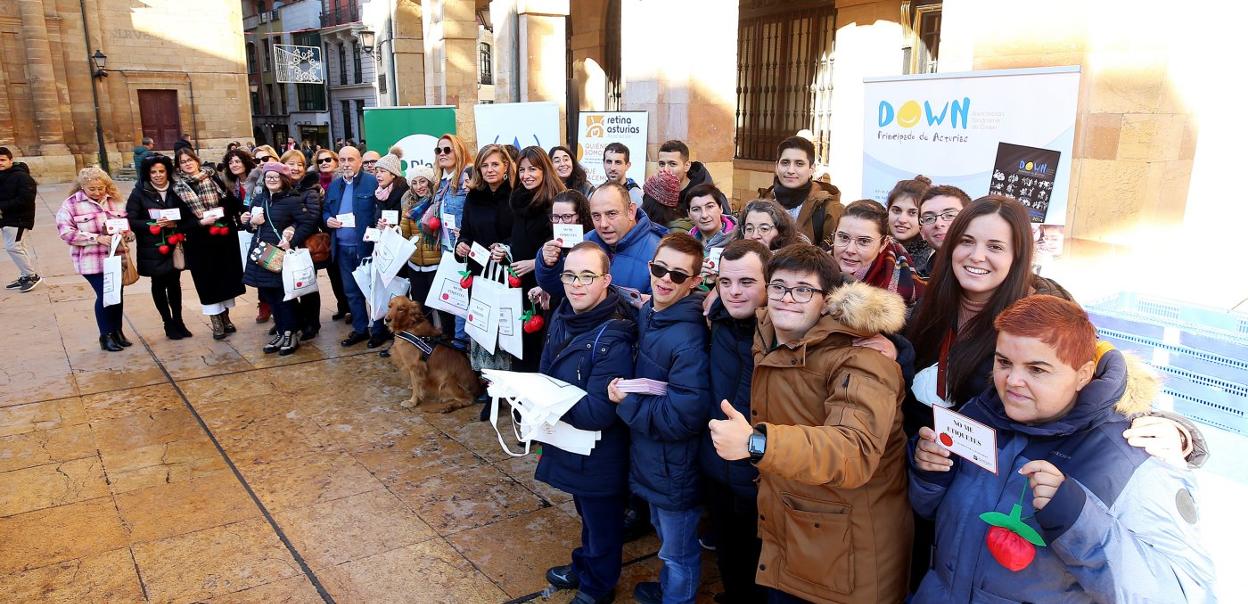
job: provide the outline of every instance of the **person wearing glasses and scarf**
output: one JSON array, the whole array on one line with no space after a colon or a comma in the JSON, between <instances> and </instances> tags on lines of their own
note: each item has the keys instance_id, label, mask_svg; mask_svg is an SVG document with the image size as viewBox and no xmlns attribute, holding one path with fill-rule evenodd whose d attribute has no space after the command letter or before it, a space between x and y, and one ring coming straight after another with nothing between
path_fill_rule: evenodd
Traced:
<instances>
[{"instance_id":1,"label":"person wearing glasses and scarf","mask_svg":"<svg viewBox=\"0 0 1248 604\"><path fill-rule=\"evenodd\" d=\"M913 257L919 276L927 279L934 273L934 263L950 225L963 208L971 204L971 198L959 188L948 185L939 185L927 189L918 202L920 236L929 245L924 257Z\"/></svg>"},{"instance_id":2,"label":"person wearing glasses and scarf","mask_svg":"<svg viewBox=\"0 0 1248 604\"><path fill-rule=\"evenodd\" d=\"M205 314L210 317L214 339L221 340L237 330L229 318L229 309L235 306L235 298L244 293L241 263L237 261L239 250L237 219L244 209L239 198L228 194L212 168L204 166L198 157L188 148L181 148L175 153L174 161L178 171L173 183L173 189L191 215L182 217L186 235L184 246L187 266L190 271Z\"/></svg>"}]
</instances>

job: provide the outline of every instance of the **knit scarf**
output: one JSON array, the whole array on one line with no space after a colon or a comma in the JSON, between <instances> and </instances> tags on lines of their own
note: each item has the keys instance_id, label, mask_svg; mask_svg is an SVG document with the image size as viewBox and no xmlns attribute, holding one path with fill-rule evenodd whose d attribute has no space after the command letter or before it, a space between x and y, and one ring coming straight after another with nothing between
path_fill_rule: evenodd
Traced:
<instances>
[{"instance_id":1,"label":"knit scarf","mask_svg":"<svg viewBox=\"0 0 1248 604\"><path fill-rule=\"evenodd\" d=\"M926 284L913 269L910 258L905 252L903 247L890 239L868 269L862 280L870 285L893 292L902 297L908 307L913 306L923 294Z\"/></svg>"},{"instance_id":2,"label":"knit scarf","mask_svg":"<svg viewBox=\"0 0 1248 604\"><path fill-rule=\"evenodd\" d=\"M781 204L785 209L790 210L798 207L806 200L810 193L813 185L813 180L807 181L803 186L792 189L788 188L781 184L779 178L773 178L773 193L777 202Z\"/></svg>"},{"instance_id":3,"label":"knit scarf","mask_svg":"<svg viewBox=\"0 0 1248 604\"><path fill-rule=\"evenodd\" d=\"M916 259L926 257L926 252L931 249L928 243L919 235L916 235L907 240L898 242L904 247L906 252L912 259Z\"/></svg>"},{"instance_id":4,"label":"knit scarf","mask_svg":"<svg viewBox=\"0 0 1248 604\"><path fill-rule=\"evenodd\" d=\"M395 179L388 185L384 187L378 186L375 190L375 199L384 202L388 200L397 179Z\"/></svg>"},{"instance_id":5,"label":"knit scarf","mask_svg":"<svg viewBox=\"0 0 1248 604\"><path fill-rule=\"evenodd\" d=\"M173 189L192 211L198 219L202 219L205 211L220 206L221 199L224 194L215 181L212 168L204 167L201 171L194 175L179 174L174 180Z\"/></svg>"}]
</instances>

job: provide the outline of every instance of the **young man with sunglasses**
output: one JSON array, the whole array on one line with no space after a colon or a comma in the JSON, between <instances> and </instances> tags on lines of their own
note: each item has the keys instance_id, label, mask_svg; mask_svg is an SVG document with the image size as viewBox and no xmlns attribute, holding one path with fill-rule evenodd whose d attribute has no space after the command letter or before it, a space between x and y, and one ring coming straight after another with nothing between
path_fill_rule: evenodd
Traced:
<instances>
[{"instance_id":1,"label":"young man with sunglasses","mask_svg":"<svg viewBox=\"0 0 1248 604\"><path fill-rule=\"evenodd\" d=\"M703 259L702 245L687 233L670 233L661 239L649 267L653 297L640 309L638 321L639 343L634 375L667 384L665 394L622 393L617 378L607 387L610 400L618 404L617 413L630 428L630 484L632 491L650 504L650 518L662 542L658 556L664 563L659 582L640 582L633 596L642 603L693 603L699 586L701 551L697 536L700 494L697 450L710 410L708 334L702 311L702 294L696 294Z\"/></svg>"},{"instance_id":2,"label":"young man with sunglasses","mask_svg":"<svg viewBox=\"0 0 1248 604\"><path fill-rule=\"evenodd\" d=\"M763 544L755 581L768 589L770 602L899 602L905 599L913 521L906 493L906 442L899 410L905 384L897 362L853 341L884 331L896 331L904 325L905 305L897 295L862 283L842 284L837 266L828 255L810 244L796 244L778 251L767 264L767 312L760 314L753 346L754 363L749 418L726 400L718 402L727 419L710 421L711 438L720 457L730 461L747 459L758 469L758 530Z\"/></svg>"},{"instance_id":3,"label":"young man with sunglasses","mask_svg":"<svg viewBox=\"0 0 1248 604\"><path fill-rule=\"evenodd\" d=\"M557 589L580 589L572 601L576 604L593 604L612 601L622 568L625 508L629 500L629 430L616 414L616 406L608 399L607 385L613 378L632 375L636 330L636 310L611 286L610 264L605 251L591 242L581 242L569 251L559 277L568 295L553 313L541 359L540 372L582 388L587 394L560 419L576 428L601 432L601 438L587 457L546 444L538 463L536 478L572 495L582 525L581 546L572 552L572 564L548 569L546 578Z\"/></svg>"}]
</instances>

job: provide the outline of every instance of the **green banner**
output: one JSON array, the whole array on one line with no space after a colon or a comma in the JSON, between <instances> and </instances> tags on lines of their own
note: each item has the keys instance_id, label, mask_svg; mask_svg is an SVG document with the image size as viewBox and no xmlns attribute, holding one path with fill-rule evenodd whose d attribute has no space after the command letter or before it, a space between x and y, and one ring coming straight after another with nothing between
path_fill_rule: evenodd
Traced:
<instances>
[{"instance_id":1,"label":"green banner","mask_svg":"<svg viewBox=\"0 0 1248 604\"><path fill-rule=\"evenodd\" d=\"M456 132L454 106L420 106L416 107L390 107L364 108L364 126L370 148L384 155L391 146L397 145L403 150L402 163L404 171L412 164L434 165L434 148L442 135Z\"/></svg>"}]
</instances>

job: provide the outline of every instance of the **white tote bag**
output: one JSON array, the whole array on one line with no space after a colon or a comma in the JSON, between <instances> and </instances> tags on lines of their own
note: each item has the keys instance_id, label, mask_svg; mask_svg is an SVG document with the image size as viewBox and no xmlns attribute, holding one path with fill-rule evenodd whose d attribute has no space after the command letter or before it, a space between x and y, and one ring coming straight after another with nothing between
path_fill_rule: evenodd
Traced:
<instances>
[{"instance_id":1,"label":"white tote bag","mask_svg":"<svg viewBox=\"0 0 1248 604\"><path fill-rule=\"evenodd\" d=\"M499 348L518 359L523 359L523 336L521 316L524 312L524 304L525 298L521 288L514 288L506 286L508 274L503 265L491 263L496 272L500 286L498 297L497 313L498 317L498 336ZM491 270L487 266L487 274Z\"/></svg>"},{"instance_id":2,"label":"white tote bag","mask_svg":"<svg viewBox=\"0 0 1248 604\"><path fill-rule=\"evenodd\" d=\"M529 452L532 441L539 441L579 455L589 455L601 437L601 432L578 429L559 419L586 395L585 391L573 385L542 374L513 372L485 369L481 372L489 384L487 391L491 398L490 420L503 450L510 456L517 457L525 455ZM518 426L513 418L513 436L525 446L523 452L515 453L508 447L497 424L502 401L506 401L520 417ZM509 417L514 414L505 412Z\"/></svg>"},{"instance_id":3,"label":"white tote bag","mask_svg":"<svg viewBox=\"0 0 1248 604\"><path fill-rule=\"evenodd\" d=\"M122 258L115 253L122 238L121 234L112 235L112 241L110 249L110 255L104 260L103 269L102 303L104 307L120 304L123 289L122 272Z\"/></svg>"},{"instance_id":4,"label":"white tote bag","mask_svg":"<svg viewBox=\"0 0 1248 604\"><path fill-rule=\"evenodd\" d=\"M410 283L407 278L395 277L387 284L383 284L381 274L374 269L374 280L366 301L369 311L369 318L374 321L383 319L387 315L390 299L397 296L406 296L410 288Z\"/></svg>"},{"instance_id":5,"label":"white tote bag","mask_svg":"<svg viewBox=\"0 0 1248 604\"><path fill-rule=\"evenodd\" d=\"M466 263L456 262L452 253L444 251L434 277L434 281L424 302L426 307L443 311L461 318L467 319L469 304L469 292L460 286L461 272L467 270Z\"/></svg>"},{"instance_id":6,"label":"white tote bag","mask_svg":"<svg viewBox=\"0 0 1248 604\"><path fill-rule=\"evenodd\" d=\"M294 249L289 251L283 256L282 275L285 295L283 300L288 301L318 291L316 271L310 252L306 249Z\"/></svg>"},{"instance_id":7,"label":"white tote bag","mask_svg":"<svg viewBox=\"0 0 1248 604\"><path fill-rule=\"evenodd\" d=\"M353 270L352 275L356 283L366 300L371 296L374 282L372 261L372 257L366 257L361 260L359 265Z\"/></svg>"},{"instance_id":8,"label":"white tote bag","mask_svg":"<svg viewBox=\"0 0 1248 604\"><path fill-rule=\"evenodd\" d=\"M397 227L383 229L380 239L374 246L373 259L373 269L380 277L382 283L388 286L416 249L416 244L403 237Z\"/></svg>"},{"instance_id":9,"label":"white tote bag","mask_svg":"<svg viewBox=\"0 0 1248 604\"><path fill-rule=\"evenodd\" d=\"M472 284L471 297L465 322L465 332L484 349L490 354L494 353L496 348L498 332L498 311L500 297L506 286L482 277L475 277Z\"/></svg>"}]
</instances>

